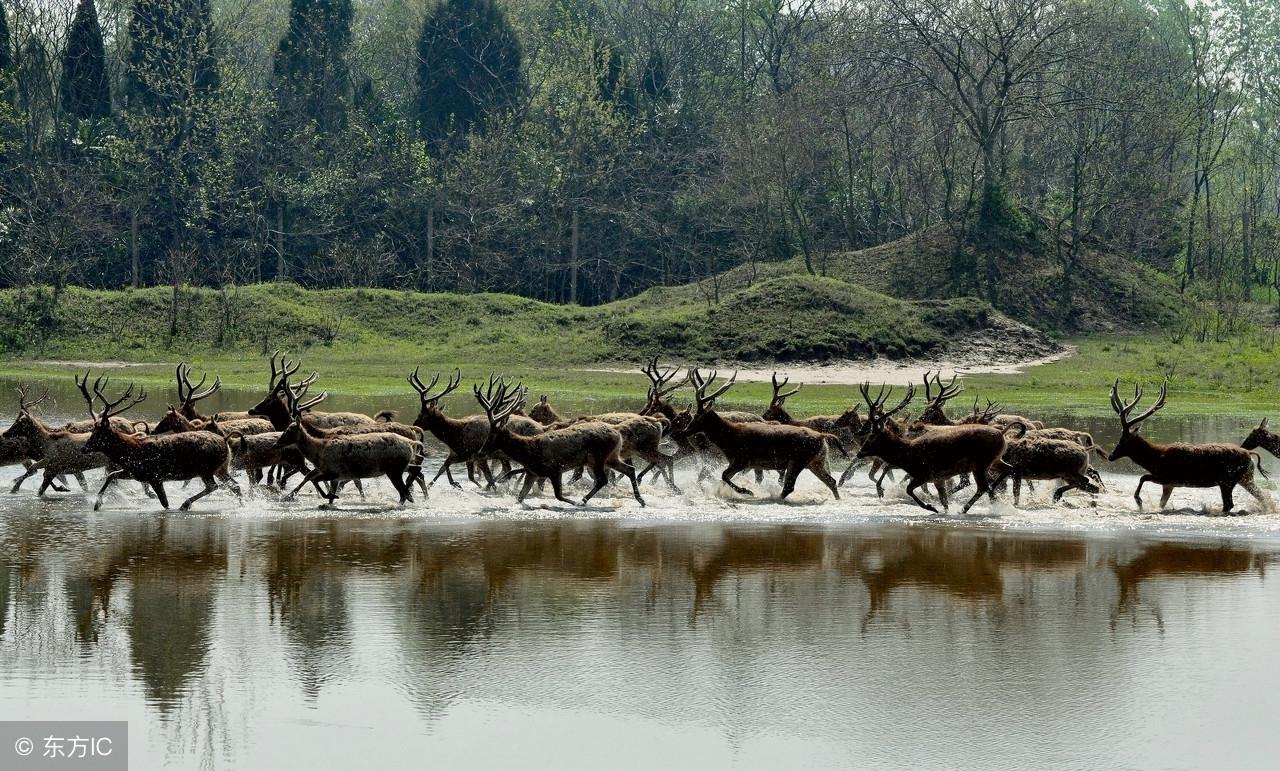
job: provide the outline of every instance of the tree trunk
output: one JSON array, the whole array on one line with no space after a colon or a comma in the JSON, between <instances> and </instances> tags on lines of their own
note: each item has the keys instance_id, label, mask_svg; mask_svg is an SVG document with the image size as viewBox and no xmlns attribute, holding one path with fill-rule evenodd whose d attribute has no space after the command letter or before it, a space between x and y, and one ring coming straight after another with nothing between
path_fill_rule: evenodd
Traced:
<instances>
[{"instance_id":1,"label":"tree trunk","mask_svg":"<svg viewBox=\"0 0 1280 771\"><path fill-rule=\"evenodd\" d=\"M425 273L425 281L422 287L429 289L431 285L431 281L433 266L435 233L434 222L434 207L429 207L427 215L427 243L424 267Z\"/></svg>"},{"instance_id":2,"label":"tree trunk","mask_svg":"<svg viewBox=\"0 0 1280 771\"><path fill-rule=\"evenodd\" d=\"M574 208L571 217L570 271L569 286L569 295L568 300L569 304L577 304L579 241L579 212Z\"/></svg>"},{"instance_id":3,"label":"tree trunk","mask_svg":"<svg viewBox=\"0 0 1280 771\"><path fill-rule=\"evenodd\" d=\"M139 236L138 213L136 209L131 212L130 234L131 236L130 246L131 252L131 284L132 288L136 289L140 288L140 279Z\"/></svg>"},{"instance_id":4,"label":"tree trunk","mask_svg":"<svg viewBox=\"0 0 1280 771\"><path fill-rule=\"evenodd\" d=\"M285 257L284 244L284 209L283 202L277 206L276 231L276 249L277 253L276 280L281 281L287 280L287 265Z\"/></svg>"}]
</instances>

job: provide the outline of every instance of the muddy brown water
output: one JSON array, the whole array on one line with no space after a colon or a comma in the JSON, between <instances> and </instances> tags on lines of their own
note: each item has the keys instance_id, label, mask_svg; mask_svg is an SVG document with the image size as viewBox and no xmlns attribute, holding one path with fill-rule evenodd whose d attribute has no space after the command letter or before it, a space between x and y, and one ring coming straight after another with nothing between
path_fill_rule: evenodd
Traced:
<instances>
[{"instance_id":1,"label":"muddy brown water","mask_svg":"<svg viewBox=\"0 0 1280 771\"><path fill-rule=\"evenodd\" d=\"M756 500L731 496L682 469L680 494L646 486L646 510L615 489L588 509L445 487L405 510L393 506L386 484L339 512L318 512L314 497L287 504L265 494L211 496L190 515L166 514L128 488L93 514L90 495L7 493L15 468L0 473L0 719L128 719L134 768L709 767L1274 768L1274 716L1280 712L1280 584L1280 514L1216 518L1213 492L1180 492L1164 515L1134 510L1131 468L1105 468L1109 491L1098 504L1051 505L1043 487L1021 510L983 503L968 517L923 514L893 488L883 502L858 478L837 502L810 479L789 504L776 501L776 483L766 479ZM1162 439L1240 440L1249 419L1155 420L1148 430ZM59 386L49 419L81 416L78 394ZM413 408L407 399L335 400L334 409ZM1071 420L1110 443L1111 421ZM250 396L230 393L225 406L244 407Z\"/></svg>"}]
</instances>

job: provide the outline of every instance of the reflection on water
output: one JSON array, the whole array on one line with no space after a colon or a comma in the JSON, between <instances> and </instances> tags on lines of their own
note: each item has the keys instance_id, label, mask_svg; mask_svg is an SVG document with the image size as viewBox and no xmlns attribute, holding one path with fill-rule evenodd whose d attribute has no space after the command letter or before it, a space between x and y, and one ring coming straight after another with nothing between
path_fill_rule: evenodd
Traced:
<instances>
[{"instance_id":1,"label":"reflection on water","mask_svg":"<svg viewBox=\"0 0 1280 771\"><path fill-rule=\"evenodd\" d=\"M1280 706L1280 678L1272 660L1280 640L1280 596L1273 577L1280 544L1263 540L1161 540L1139 535L1012 534L978 527L676 524L650 525L607 520L443 522L420 519L290 519L91 515L54 503L11 507L0 522L0 717L130 719L136 767L419 767L423 764L473 766L759 766L1248 767L1270 762L1271 718Z\"/></svg>"}]
</instances>

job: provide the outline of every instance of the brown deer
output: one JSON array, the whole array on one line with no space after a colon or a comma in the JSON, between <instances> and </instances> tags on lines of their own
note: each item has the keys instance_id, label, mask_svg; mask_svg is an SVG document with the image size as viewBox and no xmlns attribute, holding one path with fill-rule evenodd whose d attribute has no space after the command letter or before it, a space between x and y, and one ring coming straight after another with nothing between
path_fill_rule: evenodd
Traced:
<instances>
[{"instance_id":1,"label":"brown deer","mask_svg":"<svg viewBox=\"0 0 1280 771\"><path fill-rule=\"evenodd\" d=\"M1065 493L1073 489L1080 489L1094 495L1101 492L1100 478L1090 464L1090 449L1076 441L1053 438L1026 431L1024 424L1015 424L1022 429L1020 434L1007 440L1007 447L1002 459L1012 469L1009 473L1013 480L1014 506L1020 505L1021 482L1025 480L1062 480L1066 483L1054 492L1053 499L1056 504Z\"/></svg>"},{"instance_id":2,"label":"brown deer","mask_svg":"<svg viewBox=\"0 0 1280 771\"><path fill-rule=\"evenodd\" d=\"M495 483L483 451L489 438L490 423L485 415L474 415L458 419L447 417L440 406L441 400L459 387L461 379L461 371L456 369L443 389L433 392L441 377L437 372L426 386L419 377L419 368L415 368L407 379L420 396L420 412L413 425L430 433L448 447L449 453L439 470L428 485L429 488L443 473L453 487L462 487L453 478L450 468L454 463L467 463L469 480L479 486L474 473L477 465L486 479L488 489L492 489ZM506 422L508 429L525 436L537 435L544 430L542 425L530 418L512 414ZM491 397L499 380L491 375L488 388Z\"/></svg>"},{"instance_id":3,"label":"brown deer","mask_svg":"<svg viewBox=\"0 0 1280 771\"><path fill-rule=\"evenodd\" d=\"M229 474L230 453L224 440L212 433L201 431L170 434L162 436L143 436L120 431L111 424L111 418L130 409L146 399L145 390L140 389L135 397L132 383L115 401L107 399L102 390L108 383L102 376L95 380L93 396L87 390L87 376L77 382L96 426L81 451L87 455L101 453L108 457L116 468L108 472L94 505L95 510L100 510L106 491L119 478L132 478L150 487L165 510L169 508L163 482L201 479L206 487L182 503L180 511L188 511L194 502L215 491L219 480L239 497L241 491ZM95 413L94 406L95 397L102 405L102 413Z\"/></svg>"},{"instance_id":4,"label":"brown deer","mask_svg":"<svg viewBox=\"0 0 1280 771\"><path fill-rule=\"evenodd\" d=\"M994 472L998 475L997 486L1007 473L1007 467L1000 460L1006 449L1006 440L1002 431L987 426L969 425L932 427L911 437L891 417L907 406L914 396L914 385L909 385L904 399L893 410L884 411L884 404L890 394L883 391L874 399L870 396L868 383L859 387L868 406L868 435L858 453L860 457L877 457L902 470L910 477L907 493L921 508L938 513L935 507L920 500L914 491L927 483L934 483L944 510L948 507L946 483L952 476L971 474L978 490L961 510L966 513L983 494L995 497L989 476Z\"/></svg>"},{"instance_id":5,"label":"brown deer","mask_svg":"<svg viewBox=\"0 0 1280 771\"><path fill-rule=\"evenodd\" d=\"M1178 487L1220 487L1224 514L1233 509L1233 490L1238 485L1245 488L1265 510L1270 509L1270 502L1254 482L1255 459L1257 471L1262 474L1261 459L1257 454L1239 446L1223 443L1192 444L1188 443L1163 444L1152 442L1139 433L1141 424L1165 406L1168 383L1162 383L1156 403L1134 418L1131 414L1141 400L1144 391L1135 385L1133 401L1126 403L1118 395L1119 380L1115 380L1110 391L1111 407L1121 421L1122 435L1109 457L1113 461L1128 457L1148 472L1141 476L1134 497L1139 509L1143 508L1141 489L1148 481L1163 486L1160 509L1165 507L1174 489Z\"/></svg>"},{"instance_id":6,"label":"brown deer","mask_svg":"<svg viewBox=\"0 0 1280 771\"><path fill-rule=\"evenodd\" d=\"M306 402L299 402L295 390L287 385L281 390L292 419L273 447L278 450L296 448L314 467L285 498L292 499L308 483L331 482L329 491L325 496L330 506L334 503L341 482L386 476L399 494L401 504L413 501L412 492L404 477L405 472L417 475L423 455L423 443L388 432L353 435L332 433L311 424L303 413L328 397L324 392Z\"/></svg>"},{"instance_id":7,"label":"brown deer","mask_svg":"<svg viewBox=\"0 0 1280 771\"><path fill-rule=\"evenodd\" d=\"M589 421L604 422L617 428L623 437L622 458L630 462L633 458L639 458L649 463L636 477L641 480L647 472L656 468L660 476L665 477L672 491L680 492L674 478L674 460L659 449L663 437L670 425L665 417L629 412L615 412L566 418L557 413L550 404L547 396L543 395L535 406L529 410L528 417L548 428L564 428L579 422ZM575 482L582 476L583 468L574 471L571 482Z\"/></svg>"},{"instance_id":8,"label":"brown deer","mask_svg":"<svg viewBox=\"0 0 1280 771\"><path fill-rule=\"evenodd\" d=\"M1254 428L1242 443L1242 447L1247 450L1253 450L1257 448L1265 449L1274 456L1280 457L1280 436L1268 429L1269 418L1264 417L1256 428Z\"/></svg>"},{"instance_id":9,"label":"brown deer","mask_svg":"<svg viewBox=\"0 0 1280 771\"><path fill-rule=\"evenodd\" d=\"M524 468L524 484L516 499L523 502L537 478L550 480L556 498L567 503L574 503L563 495L562 474L567 470L585 466L591 470L595 483L580 504L585 506L609 481L609 468L619 472L629 479L635 498L643 508L645 503L639 492L635 469L621 457L624 439L616 428L602 422L582 421L563 428L553 429L531 436L524 436L512 430L507 424L514 412L522 406L525 389L518 387L508 394L506 383L499 383L496 392L482 390L479 384L473 387L475 397L484 410L489 429L484 449L499 451Z\"/></svg>"},{"instance_id":10,"label":"brown deer","mask_svg":"<svg viewBox=\"0 0 1280 771\"><path fill-rule=\"evenodd\" d=\"M672 429L677 434L692 435L702 433L728 459L728 465L721 475L721 480L741 495L754 495L751 491L734 483L732 478L746 469L783 471L782 500L790 495L801 472L807 468L830 489L836 499L840 498L836 482L827 469L828 440L844 452L838 436L803 427L770 422L739 423L726 418L715 410L715 401L736 383L736 374L714 391L708 394L717 377L715 371L705 378L698 369L691 369L689 377L695 388L696 411L683 429Z\"/></svg>"},{"instance_id":11,"label":"brown deer","mask_svg":"<svg viewBox=\"0 0 1280 771\"><path fill-rule=\"evenodd\" d=\"M21 443L30 462L23 474L16 479L10 493L16 493L27 479L43 471L43 480L37 494L41 496L51 487L58 489L55 479L64 475L73 475L84 490L89 488L82 472L107 466L110 462L104 454L86 455L81 450L89 438L90 432L51 428L35 415L34 410L47 396L47 392L35 400L28 399L25 388L20 388L20 410L13 424L0 435L5 442ZM121 419L116 424L124 430L131 430L132 424Z\"/></svg>"},{"instance_id":12,"label":"brown deer","mask_svg":"<svg viewBox=\"0 0 1280 771\"><path fill-rule=\"evenodd\" d=\"M268 419L276 431L285 431L293 419L288 406L289 395L284 392L289 386L289 379L300 369L300 362L290 363L286 355L281 354L278 367L274 354L271 360L272 373L268 395L246 413L250 417L256 417ZM312 412L305 417L312 426L320 428L331 428L350 425L370 425L377 422L374 418L360 413L344 412L333 413L325 412ZM304 390L318 379L318 373L314 372L291 387L296 391Z\"/></svg>"}]
</instances>

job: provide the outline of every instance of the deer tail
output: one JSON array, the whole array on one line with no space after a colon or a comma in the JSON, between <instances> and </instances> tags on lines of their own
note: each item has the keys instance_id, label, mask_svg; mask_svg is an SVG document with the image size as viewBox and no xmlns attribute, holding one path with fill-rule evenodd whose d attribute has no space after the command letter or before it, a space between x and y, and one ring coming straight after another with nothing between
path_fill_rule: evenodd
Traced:
<instances>
[{"instance_id":1,"label":"deer tail","mask_svg":"<svg viewBox=\"0 0 1280 771\"><path fill-rule=\"evenodd\" d=\"M1258 473L1265 479L1269 479L1269 476L1262 466L1262 459L1260 453L1255 451L1250 451L1249 455L1253 456Z\"/></svg>"},{"instance_id":2,"label":"deer tail","mask_svg":"<svg viewBox=\"0 0 1280 771\"><path fill-rule=\"evenodd\" d=\"M1001 430L1003 434L1007 434L1010 429L1019 428L1020 432L1012 439L1018 440L1024 437L1030 427L1024 421L1016 420L1011 422Z\"/></svg>"}]
</instances>

